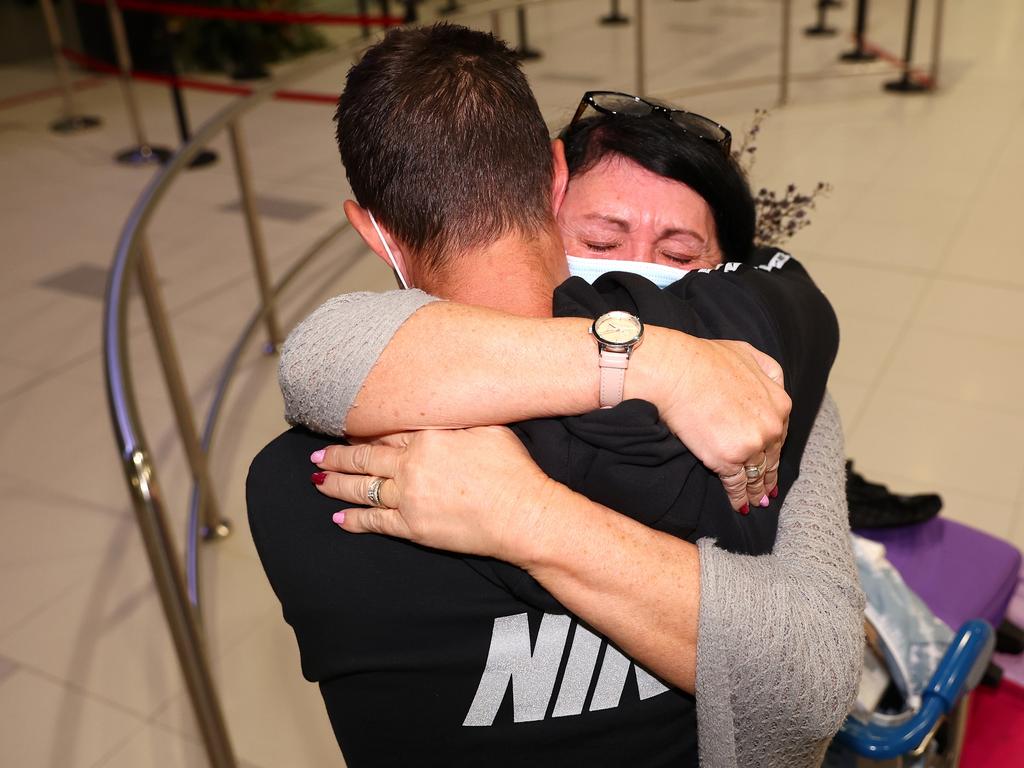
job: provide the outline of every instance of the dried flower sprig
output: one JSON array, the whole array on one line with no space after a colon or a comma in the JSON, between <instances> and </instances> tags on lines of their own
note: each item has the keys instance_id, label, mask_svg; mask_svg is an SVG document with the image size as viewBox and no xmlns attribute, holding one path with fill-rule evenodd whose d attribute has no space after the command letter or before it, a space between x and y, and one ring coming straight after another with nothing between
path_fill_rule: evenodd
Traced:
<instances>
[{"instance_id":1,"label":"dried flower sprig","mask_svg":"<svg viewBox=\"0 0 1024 768\"><path fill-rule=\"evenodd\" d=\"M789 184L782 194L766 188L760 188L754 197L756 215L755 244L759 246L766 245L779 246L811 223L809 213L816 208L817 199L828 194L832 189L831 183L819 182L809 194L800 193L795 184ZM753 119L739 146L733 152L733 156L740 167L749 177L756 158L756 139L770 113L767 109L756 109Z\"/></svg>"}]
</instances>

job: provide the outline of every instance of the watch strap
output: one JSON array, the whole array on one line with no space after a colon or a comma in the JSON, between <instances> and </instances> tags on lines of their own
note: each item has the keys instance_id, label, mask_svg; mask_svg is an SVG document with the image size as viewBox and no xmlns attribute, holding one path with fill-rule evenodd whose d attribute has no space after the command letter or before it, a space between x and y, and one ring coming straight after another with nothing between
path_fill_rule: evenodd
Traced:
<instances>
[{"instance_id":1,"label":"watch strap","mask_svg":"<svg viewBox=\"0 0 1024 768\"><path fill-rule=\"evenodd\" d=\"M600 408L610 408L622 402L624 390L625 373L629 363L629 354L625 352L616 352L601 348L599 359L600 382L599 393Z\"/></svg>"}]
</instances>

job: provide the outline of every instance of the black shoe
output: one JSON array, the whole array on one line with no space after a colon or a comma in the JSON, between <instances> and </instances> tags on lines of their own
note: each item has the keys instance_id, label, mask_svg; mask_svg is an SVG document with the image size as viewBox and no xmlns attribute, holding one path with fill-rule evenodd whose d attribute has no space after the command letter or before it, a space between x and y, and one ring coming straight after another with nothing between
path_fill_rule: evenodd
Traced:
<instances>
[{"instance_id":1,"label":"black shoe","mask_svg":"<svg viewBox=\"0 0 1024 768\"><path fill-rule=\"evenodd\" d=\"M903 526L923 522L937 515L942 507L942 498L936 494L901 495L892 493L885 485L869 482L861 475L853 470L853 461L846 461L847 478L846 486L851 528L878 528Z\"/></svg>"}]
</instances>

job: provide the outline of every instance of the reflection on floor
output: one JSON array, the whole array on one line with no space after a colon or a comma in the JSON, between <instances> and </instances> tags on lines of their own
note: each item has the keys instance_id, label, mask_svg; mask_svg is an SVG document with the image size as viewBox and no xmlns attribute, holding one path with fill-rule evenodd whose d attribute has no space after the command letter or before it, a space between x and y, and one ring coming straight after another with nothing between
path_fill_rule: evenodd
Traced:
<instances>
[{"instance_id":1,"label":"reflection on floor","mask_svg":"<svg viewBox=\"0 0 1024 768\"><path fill-rule=\"evenodd\" d=\"M834 191L791 245L830 296L842 320L843 344L831 385L843 412L850 452L865 475L906 491L938 490L946 500L945 513L1024 545L1024 459L1019 438L1024 412L1018 384L1024 374L1024 261L1018 223L1024 155L1024 8L1018 0L991 0L984 8L954 0L948 4L941 93L903 98L883 93L879 85L895 73L885 62L847 67L834 62L849 40L795 37L791 105L775 110L760 138L754 186L833 184ZM101 130L61 138L45 129L59 108L54 97L17 103L0 111L0 206L3 218L3 279L0 283L0 493L4 536L0 541L0 750L5 765L114 768L201 766L203 755L136 532L111 435L102 383L100 325L103 281L120 228L151 171L117 166L109 158L131 142L116 82L107 80L80 93L81 103L105 120ZM251 453L283 427L272 360L251 349L232 393L213 464L219 502L234 521L238 533L207 556L205 585L210 647L237 751L246 764L263 768L337 765L337 752L315 688L300 679L294 642L266 585L246 532L241 483ZM228 148L217 140L220 163L182 176L153 223L150 240L198 413L209 404L215 372L257 299ZM648 90L743 131L756 107L774 103L779 4L760 0L653 0L648 3ZM334 147L328 106L276 102L245 119L269 256L276 274L340 216L346 188ZM530 42L546 55L525 67L552 126L564 120L588 87L633 91L633 28L597 26L598 3L566 0L531 9ZM187 475L141 307L131 300L131 356L149 438L178 531L188 499ZM346 290L390 288L389 271L362 255L350 269L344 259L363 252L353 238L342 238L289 296L282 315L289 326L323 297ZM166 93L160 87L140 85L147 130L158 141L172 141L176 133ZM884 48L900 49L903 6L872 8L872 38ZM44 62L3 68L4 94L35 90L52 82ZM189 91L188 103L196 124L225 104L226 97ZM334 93L343 77L339 69L311 79L303 88ZM813 23L811 3L797 3L795 31ZM845 34L851 21L846 9L831 16Z\"/></svg>"}]
</instances>

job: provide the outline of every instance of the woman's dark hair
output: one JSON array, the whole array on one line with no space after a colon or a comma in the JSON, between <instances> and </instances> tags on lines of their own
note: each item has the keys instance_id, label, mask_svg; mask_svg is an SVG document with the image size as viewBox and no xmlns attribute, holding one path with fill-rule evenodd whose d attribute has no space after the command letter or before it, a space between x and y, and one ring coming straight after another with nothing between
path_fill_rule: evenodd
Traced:
<instances>
[{"instance_id":1,"label":"woman's dark hair","mask_svg":"<svg viewBox=\"0 0 1024 768\"><path fill-rule=\"evenodd\" d=\"M618 155L633 161L652 172L690 187L706 201L713 213L718 241L726 261L744 262L750 258L753 247L756 218L754 201L744 174L734 159L723 152L719 146L691 134L659 114L646 117L601 114L578 121L561 132L570 178L586 172L610 155Z\"/></svg>"}]
</instances>

